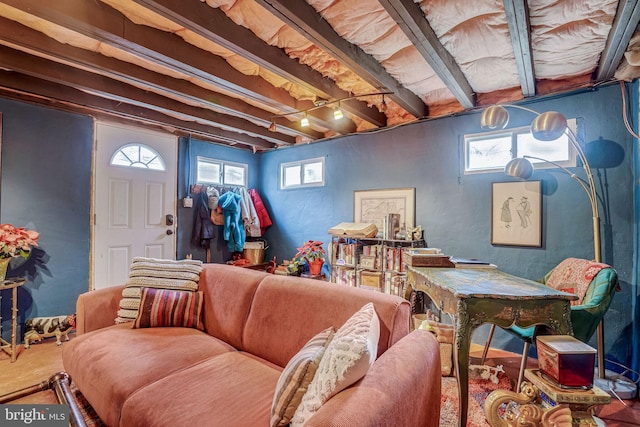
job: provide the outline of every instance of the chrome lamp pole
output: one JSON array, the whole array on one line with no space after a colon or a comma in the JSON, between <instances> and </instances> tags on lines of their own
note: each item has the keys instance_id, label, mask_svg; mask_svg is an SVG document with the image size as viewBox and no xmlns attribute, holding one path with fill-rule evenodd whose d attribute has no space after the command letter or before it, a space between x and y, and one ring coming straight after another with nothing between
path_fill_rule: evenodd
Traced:
<instances>
[{"instance_id":1,"label":"chrome lamp pole","mask_svg":"<svg viewBox=\"0 0 640 427\"><path fill-rule=\"evenodd\" d=\"M513 105L506 106L519 109L533 113L536 117L531 124L531 133L536 140L543 141L553 141L566 134L570 143L575 150L581 162L586 174L586 180L582 179L566 168L554 162L544 159L531 156L524 156L524 158L515 158L508 162L505 168L505 174L524 180L529 179L533 173L534 167L527 157L553 164L578 182L586 193L590 201L592 212L593 241L594 247L594 258L595 262L601 262L601 236L597 194L592 172L584 151L578 142L575 134L567 125L567 118L559 112L551 111L540 113L525 107ZM508 124L509 116L505 106L491 106L484 110L481 117L481 128L486 129L502 129ZM602 320L598 325L596 333L597 341L598 373L599 378L605 378L604 357L604 334Z\"/></svg>"}]
</instances>

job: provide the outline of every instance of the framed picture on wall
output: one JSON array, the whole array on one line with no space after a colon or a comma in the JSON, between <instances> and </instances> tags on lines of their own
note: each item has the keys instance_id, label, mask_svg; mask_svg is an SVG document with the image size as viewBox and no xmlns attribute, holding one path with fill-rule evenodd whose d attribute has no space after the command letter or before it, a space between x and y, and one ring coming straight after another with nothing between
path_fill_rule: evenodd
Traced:
<instances>
[{"instance_id":1,"label":"framed picture on wall","mask_svg":"<svg viewBox=\"0 0 640 427\"><path fill-rule=\"evenodd\" d=\"M532 247L542 247L542 236L541 181L524 181L520 182L492 182L492 188L491 245L502 245Z\"/></svg>"},{"instance_id":2,"label":"framed picture on wall","mask_svg":"<svg viewBox=\"0 0 640 427\"><path fill-rule=\"evenodd\" d=\"M414 227L415 215L415 188L401 188L397 189L371 190L364 190L354 191L354 222L359 223L374 223L378 228L380 236L384 228L384 217L389 218L388 214L399 214L400 217L399 222L400 226L404 225L406 229Z\"/></svg>"}]
</instances>

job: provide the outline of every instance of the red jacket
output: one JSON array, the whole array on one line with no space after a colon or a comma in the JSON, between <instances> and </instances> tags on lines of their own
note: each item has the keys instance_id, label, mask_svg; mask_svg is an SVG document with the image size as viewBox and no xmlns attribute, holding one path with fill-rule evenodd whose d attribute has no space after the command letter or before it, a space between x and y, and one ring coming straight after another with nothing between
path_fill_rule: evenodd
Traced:
<instances>
[{"instance_id":1,"label":"red jacket","mask_svg":"<svg viewBox=\"0 0 640 427\"><path fill-rule=\"evenodd\" d=\"M263 234L269 226L273 225L265 206L264 205L261 198L255 189L250 189L249 194L256 210L257 215L260 223L261 234Z\"/></svg>"}]
</instances>

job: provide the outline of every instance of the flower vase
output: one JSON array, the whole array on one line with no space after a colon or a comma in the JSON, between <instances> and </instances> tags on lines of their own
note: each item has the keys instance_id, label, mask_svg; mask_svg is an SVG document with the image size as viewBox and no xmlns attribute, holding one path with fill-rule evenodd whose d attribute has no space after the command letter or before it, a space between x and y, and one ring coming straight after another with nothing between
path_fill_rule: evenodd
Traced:
<instances>
[{"instance_id":1,"label":"flower vase","mask_svg":"<svg viewBox=\"0 0 640 427\"><path fill-rule=\"evenodd\" d=\"M309 266L309 274L313 276L320 275L324 261L323 259L318 259L311 261L307 260L307 262Z\"/></svg>"},{"instance_id":2,"label":"flower vase","mask_svg":"<svg viewBox=\"0 0 640 427\"><path fill-rule=\"evenodd\" d=\"M9 263L11 260L11 258L0 258L0 281L4 281L6 279L6 275Z\"/></svg>"}]
</instances>

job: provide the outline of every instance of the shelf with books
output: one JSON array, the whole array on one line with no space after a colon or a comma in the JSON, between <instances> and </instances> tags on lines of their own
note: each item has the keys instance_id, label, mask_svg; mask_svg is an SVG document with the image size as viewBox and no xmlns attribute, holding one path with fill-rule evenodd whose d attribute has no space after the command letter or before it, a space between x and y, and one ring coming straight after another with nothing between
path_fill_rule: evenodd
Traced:
<instances>
[{"instance_id":1,"label":"shelf with books","mask_svg":"<svg viewBox=\"0 0 640 427\"><path fill-rule=\"evenodd\" d=\"M403 295L405 271L403 256L405 248L416 248L425 246L425 240L403 240L372 238L339 234L332 234L332 238L329 259L331 266L331 281L341 284L360 287L398 295Z\"/></svg>"}]
</instances>

